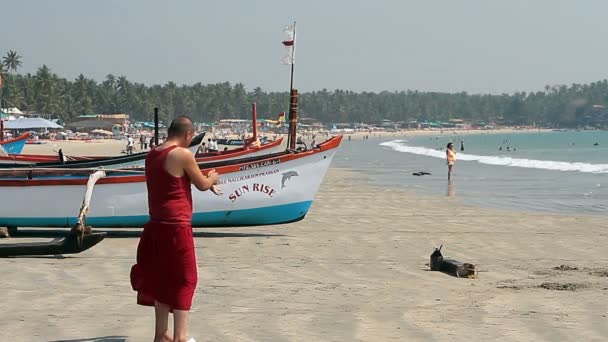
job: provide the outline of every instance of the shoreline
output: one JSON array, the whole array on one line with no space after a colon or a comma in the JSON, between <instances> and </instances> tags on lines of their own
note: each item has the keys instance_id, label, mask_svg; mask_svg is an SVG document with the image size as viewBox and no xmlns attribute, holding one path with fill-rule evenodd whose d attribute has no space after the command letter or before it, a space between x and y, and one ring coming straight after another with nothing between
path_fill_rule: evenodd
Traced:
<instances>
[{"instance_id":1,"label":"shoreline","mask_svg":"<svg viewBox=\"0 0 608 342\"><path fill-rule=\"evenodd\" d=\"M344 134L359 138L366 136L382 138L389 137L403 137L412 136L416 137L421 136L434 136L443 135L447 136L454 135L471 135L486 134L490 135L499 134L510 134L533 133L542 133L553 132L553 129L526 129L504 128L499 129L487 130L471 130L449 129L440 130L430 129L404 130L397 132L374 132L370 133L362 132L355 132L351 134Z\"/></svg>"},{"instance_id":2,"label":"shoreline","mask_svg":"<svg viewBox=\"0 0 608 342\"><path fill-rule=\"evenodd\" d=\"M123 154L126 144L126 140L104 139L95 139L91 140L42 140L43 144L26 144L22 154L49 154L54 155L58 149L62 148L65 155L94 156L114 156ZM374 132L370 133L362 132L356 132L349 134L343 134L345 137L350 136L356 139L362 139L366 135L377 138L396 138L412 136L420 136L451 135L496 134L507 134L551 132L551 129L525 129L504 128L506 129L482 130L406 130L398 132ZM139 143L136 142L136 148L135 152L139 152ZM304 132L308 135L315 134L319 135L319 133L311 132ZM278 135L285 137L287 135ZM307 138L304 140L311 140Z\"/></svg>"}]
</instances>

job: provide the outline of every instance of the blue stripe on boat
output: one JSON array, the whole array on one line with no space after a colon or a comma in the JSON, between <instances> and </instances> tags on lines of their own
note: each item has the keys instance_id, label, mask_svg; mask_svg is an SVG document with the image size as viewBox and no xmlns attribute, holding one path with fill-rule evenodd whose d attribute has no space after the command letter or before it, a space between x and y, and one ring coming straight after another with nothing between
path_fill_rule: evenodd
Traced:
<instances>
[{"instance_id":1,"label":"blue stripe on boat","mask_svg":"<svg viewBox=\"0 0 608 342\"><path fill-rule=\"evenodd\" d=\"M237 226L270 225L296 221L303 218L310 208L312 201L304 201L296 203L259 208L228 211L220 211L204 213L197 213L193 215L193 226L200 227ZM76 217L71 217L67 218L0 218L0 226L31 227L70 227L74 225L76 221ZM86 224L94 227L107 228L130 227L142 227L149 219L148 215L132 216L91 217L86 220Z\"/></svg>"}]
</instances>

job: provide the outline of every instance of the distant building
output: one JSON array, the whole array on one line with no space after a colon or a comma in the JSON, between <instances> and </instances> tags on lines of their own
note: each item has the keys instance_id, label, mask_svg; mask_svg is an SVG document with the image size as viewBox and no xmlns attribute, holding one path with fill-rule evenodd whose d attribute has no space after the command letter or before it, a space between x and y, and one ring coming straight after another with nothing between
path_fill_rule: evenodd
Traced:
<instances>
[{"instance_id":1,"label":"distant building","mask_svg":"<svg viewBox=\"0 0 608 342\"><path fill-rule=\"evenodd\" d=\"M97 120L109 122L114 124L127 125L129 124L129 115L125 114L95 114L91 115L80 115L77 119L78 121L91 120Z\"/></svg>"},{"instance_id":2,"label":"distant building","mask_svg":"<svg viewBox=\"0 0 608 342\"><path fill-rule=\"evenodd\" d=\"M73 122L69 124L65 125L65 127L73 130L83 132L95 130L100 129L111 131L115 124L111 122L103 120L98 120L92 119L94 120L84 120Z\"/></svg>"},{"instance_id":3,"label":"distant building","mask_svg":"<svg viewBox=\"0 0 608 342\"><path fill-rule=\"evenodd\" d=\"M11 108L4 108L0 109L1 112L5 115L9 117L20 118L18 117L39 118L43 118L49 120L51 120L53 114L37 112L35 111L26 111L24 112L20 111L17 107L13 107Z\"/></svg>"}]
</instances>

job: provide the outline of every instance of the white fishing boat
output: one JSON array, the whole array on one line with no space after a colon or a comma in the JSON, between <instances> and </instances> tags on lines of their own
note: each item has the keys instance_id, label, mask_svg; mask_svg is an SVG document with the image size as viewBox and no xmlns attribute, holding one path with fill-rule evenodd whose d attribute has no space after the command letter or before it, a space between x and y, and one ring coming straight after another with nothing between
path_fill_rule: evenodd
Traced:
<instances>
[{"instance_id":1,"label":"white fishing boat","mask_svg":"<svg viewBox=\"0 0 608 342\"><path fill-rule=\"evenodd\" d=\"M192 223L194 227L260 225L278 224L300 220L305 216L324 177L342 137L338 136L331 139L311 150L299 152L287 151L279 155L244 159L213 166L221 175L220 187L225 193L221 196L193 189L193 216ZM4 198L0 210L0 226L9 227L72 227L77 219L77 208L82 198L82 189L87 180L86 170L48 170L44 169L16 170L0 170L0 198ZM99 180L95 188L88 215L87 224L96 227L140 227L148 221L147 189L144 175L135 171L121 171Z\"/></svg>"},{"instance_id":2,"label":"white fishing boat","mask_svg":"<svg viewBox=\"0 0 608 342\"><path fill-rule=\"evenodd\" d=\"M307 213L330 165L343 136L334 137L308 150L296 150L297 110L298 91L293 88L293 48L291 48L291 75L288 140L286 149L281 153L267 154L252 157L249 150L243 159L214 161L199 164L203 173L214 167L221 176L219 185L224 193L221 197L208 191L202 192L192 188L193 208L192 226L196 227L265 225L287 223L302 219ZM0 227L71 227L76 223L78 212L74 210L81 202L83 185L87 184L89 174L98 170L94 168L29 168L0 170L0 198L4 199L0 211ZM149 220L148 209L148 193L143 169L106 171L106 177L97 181L92 197L86 222L92 227L141 227ZM253 137L257 139L257 129L255 105L253 105ZM289 43L289 47L295 46L295 22L293 36ZM155 121L159 115L155 107Z\"/></svg>"}]
</instances>

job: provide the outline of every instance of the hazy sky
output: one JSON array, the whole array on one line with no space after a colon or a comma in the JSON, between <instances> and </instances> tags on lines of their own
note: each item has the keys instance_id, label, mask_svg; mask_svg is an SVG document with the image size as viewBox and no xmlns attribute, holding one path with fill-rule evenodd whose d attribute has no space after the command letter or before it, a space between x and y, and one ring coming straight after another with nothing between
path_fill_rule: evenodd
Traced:
<instances>
[{"instance_id":1,"label":"hazy sky","mask_svg":"<svg viewBox=\"0 0 608 342\"><path fill-rule=\"evenodd\" d=\"M605 78L608 71L608 1L602 0L374 0L236 1L168 0L51 0L1 0L0 55L11 49L16 50L24 57L21 72L33 72L44 63L61 76L72 78L81 73L101 81L108 73L127 76L130 80L152 84L173 81L179 84L230 82L242 82L250 90L257 86L270 90L287 90L289 83L289 67L280 64L282 53L282 28L297 19L296 87L301 91L338 88L360 91L405 90L492 93L539 90L547 84L585 83Z\"/></svg>"}]
</instances>

